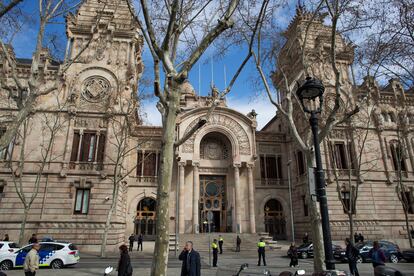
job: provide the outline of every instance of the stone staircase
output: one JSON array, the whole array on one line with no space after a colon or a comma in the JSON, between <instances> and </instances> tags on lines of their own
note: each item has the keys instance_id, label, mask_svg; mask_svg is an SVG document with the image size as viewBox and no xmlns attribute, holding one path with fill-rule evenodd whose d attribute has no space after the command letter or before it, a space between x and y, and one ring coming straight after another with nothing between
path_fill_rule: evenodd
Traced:
<instances>
[{"instance_id":1,"label":"stone staircase","mask_svg":"<svg viewBox=\"0 0 414 276\"><path fill-rule=\"evenodd\" d=\"M205 233L201 233L199 234L178 234L178 241L175 240L175 234L170 234L170 242L169 247L171 252L175 250L175 245L177 242L177 247L178 251L181 251L186 241L193 241L194 247L197 251L205 252L209 250L209 234ZM275 249L279 249L281 248L276 241L272 240L268 233L263 233L251 234L245 233L247 234L239 234L242 241L241 245L241 249L244 251L248 250L257 251L257 244L260 238L263 238L267 245L270 250ZM224 241L223 248L224 251L235 251L236 245L236 240L237 234L233 233L211 233L211 243L214 239L218 239L219 235L223 236Z\"/></svg>"}]
</instances>

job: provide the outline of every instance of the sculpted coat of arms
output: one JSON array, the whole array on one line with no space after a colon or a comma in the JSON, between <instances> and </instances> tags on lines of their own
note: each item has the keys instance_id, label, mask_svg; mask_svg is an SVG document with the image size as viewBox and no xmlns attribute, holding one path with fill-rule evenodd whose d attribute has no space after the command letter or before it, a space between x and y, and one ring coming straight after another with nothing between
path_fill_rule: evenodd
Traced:
<instances>
[{"instance_id":1,"label":"sculpted coat of arms","mask_svg":"<svg viewBox=\"0 0 414 276\"><path fill-rule=\"evenodd\" d=\"M86 100L90 102L97 102L105 98L108 94L110 89L110 85L109 81L104 78L98 76L94 76L89 78L85 80L82 86L82 97Z\"/></svg>"}]
</instances>

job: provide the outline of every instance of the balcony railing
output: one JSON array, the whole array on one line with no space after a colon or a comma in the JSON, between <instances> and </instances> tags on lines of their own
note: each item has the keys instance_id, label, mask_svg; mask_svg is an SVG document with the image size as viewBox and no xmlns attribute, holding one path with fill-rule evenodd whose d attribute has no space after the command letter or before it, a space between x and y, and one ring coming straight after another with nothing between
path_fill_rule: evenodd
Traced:
<instances>
[{"instance_id":1,"label":"balcony railing","mask_svg":"<svg viewBox=\"0 0 414 276\"><path fill-rule=\"evenodd\" d=\"M83 170L96 171L100 171L104 169L104 165L103 163L91 162L71 162L69 165L69 169L74 170Z\"/></svg>"},{"instance_id":2,"label":"balcony railing","mask_svg":"<svg viewBox=\"0 0 414 276\"><path fill-rule=\"evenodd\" d=\"M264 178L262 179L261 180L261 184L264 186L284 186L285 184L283 179Z\"/></svg>"}]
</instances>

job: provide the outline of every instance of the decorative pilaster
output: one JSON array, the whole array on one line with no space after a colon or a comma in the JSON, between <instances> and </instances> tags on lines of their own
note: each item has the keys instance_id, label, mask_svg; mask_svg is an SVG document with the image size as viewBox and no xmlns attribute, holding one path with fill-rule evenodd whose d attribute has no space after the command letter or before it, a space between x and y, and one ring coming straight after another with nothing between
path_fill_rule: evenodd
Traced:
<instances>
[{"instance_id":1,"label":"decorative pilaster","mask_svg":"<svg viewBox=\"0 0 414 276\"><path fill-rule=\"evenodd\" d=\"M254 190L253 168L255 166L252 164L247 164L248 178L248 187L249 207L250 227L250 232L253 233L251 234L256 233L255 220L255 215Z\"/></svg>"},{"instance_id":2,"label":"decorative pilaster","mask_svg":"<svg viewBox=\"0 0 414 276\"><path fill-rule=\"evenodd\" d=\"M241 212L240 208L241 204L240 199L241 201L240 192L240 172L239 170L240 164L233 164L234 170L234 175L235 195L235 208L236 228L236 232L238 233L242 233L241 222Z\"/></svg>"},{"instance_id":3,"label":"decorative pilaster","mask_svg":"<svg viewBox=\"0 0 414 276\"><path fill-rule=\"evenodd\" d=\"M178 227L179 233L184 233L185 228L184 211L184 196L185 176L185 164L184 162L180 162L178 163L179 169L179 216Z\"/></svg>"},{"instance_id":4,"label":"decorative pilaster","mask_svg":"<svg viewBox=\"0 0 414 276\"><path fill-rule=\"evenodd\" d=\"M199 198L200 194L199 177L199 163L197 162L193 162L193 213L193 233L199 233Z\"/></svg>"}]
</instances>

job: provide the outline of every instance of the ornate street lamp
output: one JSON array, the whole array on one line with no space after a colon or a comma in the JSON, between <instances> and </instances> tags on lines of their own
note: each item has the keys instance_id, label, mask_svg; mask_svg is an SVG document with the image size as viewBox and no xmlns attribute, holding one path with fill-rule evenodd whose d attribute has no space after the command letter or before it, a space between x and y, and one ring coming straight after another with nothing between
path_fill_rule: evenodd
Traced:
<instances>
[{"instance_id":1,"label":"ornate street lamp","mask_svg":"<svg viewBox=\"0 0 414 276\"><path fill-rule=\"evenodd\" d=\"M314 144L316 167L315 175L317 199L320 204L320 208L322 224L323 237L324 241L325 261L327 270L335 270L335 265L333 255L328 209L326 191L325 177L322 164L318 133L318 118L317 114L321 113L323 104L323 95L325 88L320 80L311 77L307 77L305 83L297 89L297 95L305 112L310 113L310 118L309 120L313 136Z\"/></svg>"}]
</instances>

